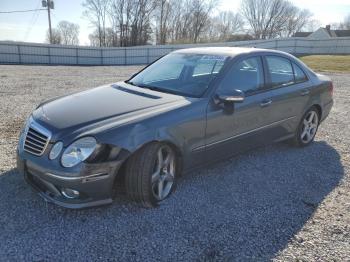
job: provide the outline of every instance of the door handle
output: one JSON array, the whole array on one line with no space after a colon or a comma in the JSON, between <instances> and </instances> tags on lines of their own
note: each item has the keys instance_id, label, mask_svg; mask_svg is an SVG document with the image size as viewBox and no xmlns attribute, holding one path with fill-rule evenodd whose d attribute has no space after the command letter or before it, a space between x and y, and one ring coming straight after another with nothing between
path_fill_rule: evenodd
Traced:
<instances>
[{"instance_id":1,"label":"door handle","mask_svg":"<svg viewBox=\"0 0 350 262\"><path fill-rule=\"evenodd\" d=\"M261 102L260 105L261 107L265 107L269 106L272 102L272 100L265 100Z\"/></svg>"},{"instance_id":2,"label":"door handle","mask_svg":"<svg viewBox=\"0 0 350 262\"><path fill-rule=\"evenodd\" d=\"M303 90L300 94L301 96L305 96L309 94L310 92L310 91L306 89L307 90Z\"/></svg>"}]
</instances>

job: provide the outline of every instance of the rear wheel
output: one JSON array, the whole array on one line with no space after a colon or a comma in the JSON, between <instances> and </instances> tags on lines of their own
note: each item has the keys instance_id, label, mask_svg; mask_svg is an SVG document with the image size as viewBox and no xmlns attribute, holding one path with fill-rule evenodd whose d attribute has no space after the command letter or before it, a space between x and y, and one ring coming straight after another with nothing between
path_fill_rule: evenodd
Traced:
<instances>
[{"instance_id":1,"label":"rear wheel","mask_svg":"<svg viewBox=\"0 0 350 262\"><path fill-rule=\"evenodd\" d=\"M294 139L294 144L301 147L306 146L312 143L317 132L319 124L319 114L318 110L314 107L312 107L305 113L299 124L299 126Z\"/></svg>"},{"instance_id":2,"label":"rear wheel","mask_svg":"<svg viewBox=\"0 0 350 262\"><path fill-rule=\"evenodd\" d=\"M133 200L139 202L146 207L154 207L169 196L174 190L176 186L176 175L177 171L176 162L176 156L174 150L169 145L160 143L152 143L139 150L129 159L126 168L125 184L128 196Z\"/></svg>"}]
</instances>

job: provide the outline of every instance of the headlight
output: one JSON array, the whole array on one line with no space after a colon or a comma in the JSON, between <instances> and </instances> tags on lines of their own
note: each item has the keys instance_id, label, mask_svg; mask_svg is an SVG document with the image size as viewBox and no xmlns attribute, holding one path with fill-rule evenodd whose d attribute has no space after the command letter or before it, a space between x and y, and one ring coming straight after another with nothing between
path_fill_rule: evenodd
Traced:
<instances>
[{"instance_id":1,"label":"headlight","mask_svg":"<svg viewBox=\"0 0 350 262\"><path fill-rule=\"evenodd\" d=\"M80 139L79 139L66 148L62 155L61 162L64 167L72 167L87 159L93 152L95 149L97 145L96 139L92 137L85 137Z\"/></svg>"}]
</instances>

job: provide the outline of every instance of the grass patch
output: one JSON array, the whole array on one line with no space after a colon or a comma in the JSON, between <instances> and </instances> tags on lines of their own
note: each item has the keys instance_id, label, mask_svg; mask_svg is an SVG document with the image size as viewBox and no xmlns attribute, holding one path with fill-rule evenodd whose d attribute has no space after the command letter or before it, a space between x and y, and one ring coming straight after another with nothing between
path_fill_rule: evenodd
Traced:
<instances>
[{"instance_id":1,"label":"grass patch","mask_svg":"<svg viewBox=\"0 0 350 262\"><path fill-rule=\"evenodd\" d=\"M343 72L350 73L350 55L312 55L308 56L304 56L299 58L312 69L315 71L336 72Z\"/></svg>"}]
</instances>

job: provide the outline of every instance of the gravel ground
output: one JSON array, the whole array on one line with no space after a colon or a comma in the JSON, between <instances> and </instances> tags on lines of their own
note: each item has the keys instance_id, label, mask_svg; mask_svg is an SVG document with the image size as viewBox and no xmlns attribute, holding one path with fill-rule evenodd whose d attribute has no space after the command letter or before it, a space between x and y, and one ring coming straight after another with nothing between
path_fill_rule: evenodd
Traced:
<instances>
[{"instance_id":1,"label":"gravel ground","mask_svg":"<svg viewBox=\"0 0 350 262\"><path fill-rule=\"evenodd\" d=\"M141 67L67 67L25 66L0 66L0 242L0 261L63 261L130 260L134 261L195 260L207 261L226 260L324 260L349 260L350 254L350 108L350 75L340 74L329 74L335 83L335 105L330 115L320 128L314 145L303 149L292 148L284 144L278 144L247 153L187 175L179 181L177 192L157 209L143 209L128 201L121 193L110 206L83 210L68 210L46 203L29 188L15 169L15 148L20 127L27 116L41 100L127 78Z\"/></svg>"}]
</instances>

